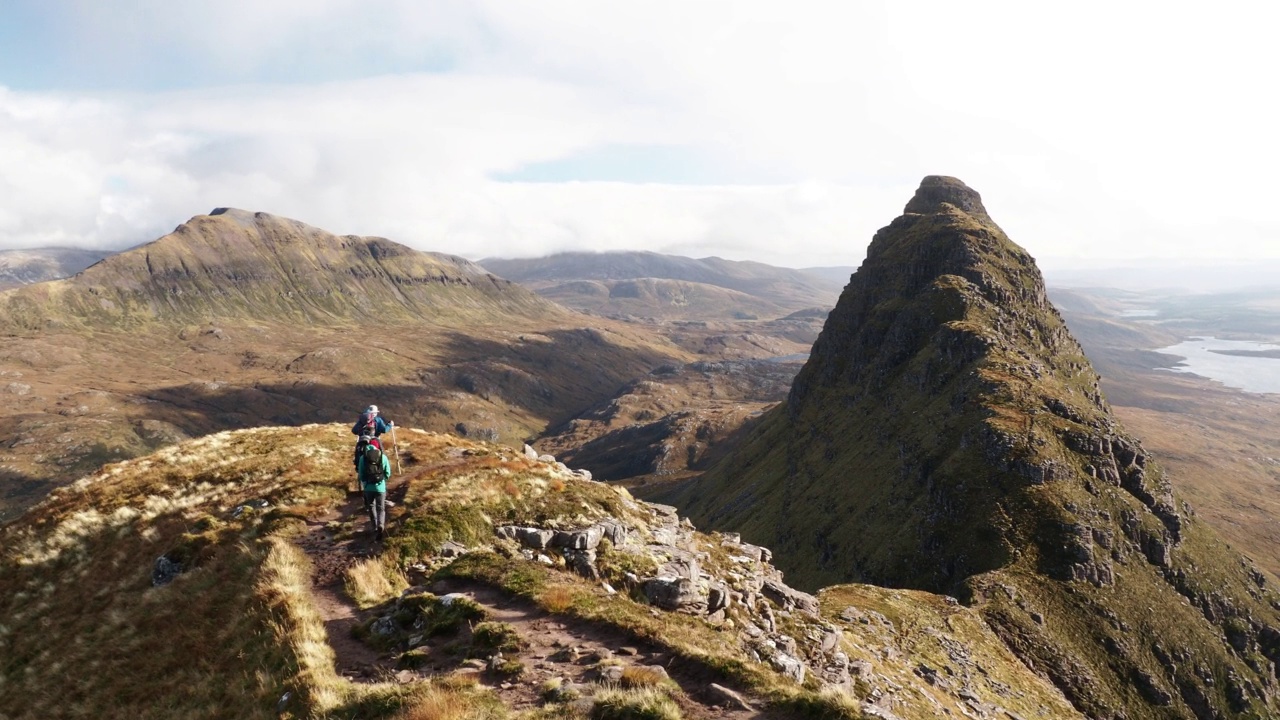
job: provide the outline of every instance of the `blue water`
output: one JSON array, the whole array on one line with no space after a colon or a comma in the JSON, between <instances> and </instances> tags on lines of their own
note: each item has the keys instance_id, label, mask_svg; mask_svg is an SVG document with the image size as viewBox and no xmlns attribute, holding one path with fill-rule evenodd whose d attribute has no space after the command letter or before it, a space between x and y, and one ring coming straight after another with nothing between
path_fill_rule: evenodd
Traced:
<instances>
[{"instance_id":1,"label":"blue water","mask_svg":"<svg viewBox=\"0 0 1280 720\"><path fill-rule=\"evenodd\" d=\"M1216 380L1227 386L1255 393L1280 393L1280 358L1234 356L1211 352L1215 350L1251 351L1280 350L1280 345L1246 341L1221 340L1210 337L1191 339L1175 345L1155 350L1160 353L1179 356L1185 359L1169 370L1176 372L1188 373Z\"/></svg>"}]
</instances>

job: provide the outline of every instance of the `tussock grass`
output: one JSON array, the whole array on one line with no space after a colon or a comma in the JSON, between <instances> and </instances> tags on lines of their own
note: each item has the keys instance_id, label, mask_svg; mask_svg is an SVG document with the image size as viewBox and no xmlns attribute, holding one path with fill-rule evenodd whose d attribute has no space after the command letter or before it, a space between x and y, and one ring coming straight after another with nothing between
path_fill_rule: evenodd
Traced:
<instances>
[{"instance_id":1,"label":"tussock grass","mask_svg":"<svg viewBox=\"0 0 1280 720\"><path fill-rule=\"evenodd\" d=\"M356 563L347 569L344 576L344 588L348 596L362 609L374 606L392 597L409 586L403 574L398 568L389 566L379 558L370 558Z\"/></svg>"},{"instance_id":2,"label":"tussock grass","mask_svg":"<svg viewBox=\"0 0 1280 720\"><path fill-rule=\"evenodd\" d=\"M416 688L406 700L403 708L393 716L395 720L503 720L508 717L507 711L492 693L478 689L474 685L466 686L455 683L428 683Z\"/></svg>"},{"instance_id":3,"label":"tussock grass","mask_svg":"<svg viewBox=\"0 0 1280 720\"><path fill-rule=\"evenodd\" d=\"M625 688L652 688L672 685L670 679L661 672L652 668L639 666L628 666L623 670L619 685Z\"/></svg>"},{"instance_id":4,"label":"tussock grass","mask_svg":"<svg viewBox=\"0 0 1280 720\"><path fill-rule=\"evenodd\" d=\"M310 564L305 553L281 538L270 538L270 549L262 565L262 573L257 590L277 612L277 617L271 624L274 640L290 648L296 660L296 671L292 684L307 689L309 705L315 710L324 712L338 705L347 698L346 683L337 676L334 670L335 656L329 645L322 620L309 598Z\"/></svg>"},{"instance_id":5,"label":"tussock grass","mask_svg":"<svg viewBox=\"0 0 1280 720\"><path fill-rule=\"evenodd\" d=\"M524 644L514 627L506 623L489 621L477 624L473 629L472 641L473 651L482 653L493 652L518 652Z\"/></svg>"},{"instance_id":6,"label":"tussock grass","mask_svg":"<svg viewBox=\"0 0 1280 720\"><path fill-rule=\"evenodd\" d=\"M566 612L573 604L577 596L573 589L562 585L553 585L545 589L538 598L538 603L550 612L558 614Z\"/></svg>"},{"instance_id":7,"label":"tussock grass","mask_svg":"<svg viewBox=\"0 0 1280 720\"><path fill-rule=\"evenodd\" d=\"M590 716L594 720L681 720L683 716L678 705L666 691L650 687L630 689L603 689L594 696L594 704Z\"/></svg>"}]
</instances>

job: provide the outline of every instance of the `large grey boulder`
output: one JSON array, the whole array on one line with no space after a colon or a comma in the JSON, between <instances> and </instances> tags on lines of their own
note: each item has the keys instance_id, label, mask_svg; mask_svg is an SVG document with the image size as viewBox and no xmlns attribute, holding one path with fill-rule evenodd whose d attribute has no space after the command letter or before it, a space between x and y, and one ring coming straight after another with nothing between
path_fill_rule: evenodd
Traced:
<instances>
[{"instance_id":1,"label":"large grey boulder","mask_svg":"<svg viewBox=\"0 0 1280 720\"><path fill-rule=\"evenodd\" d=\"M594 525L584 529L555 531L550 543L552 547L580 550L594 550L604 536L604 529L599 525Z\"/></svg>"},{"instance_id":2,"label":"large grey boulder","mask_svg":"<svg viewBox=\"0 0 1280 720\"><path fill-rule=\"evenodd\" d=\"M788 611L797 610L807 614L816 616L819 612L819 605L817 599L812 595L794 589L780 582L768 579L763 584L762 593L765 597L772 601L783 609Z\"/></svg>"},{"instance_id":3,"label":"large grey boulder","mask_svg":"<svg viewBox=\"0 0 1280 720\"><path fill-rule=\"evenodd\" d=\"M783 652L778 652L769 657L769 662L776 671L798 683L803 683L805 678L807 669L804 663L798 659L790 655Z\"/></svg>"},{"instance_id":4,"label":"large grey boulder","mask_svg":"<svg viewBox=\"0 0 1280 720\"><path fill-rule=\"evenodd\" d=\"M556 531L548 529L514 526L501 526L494 529L499 537L515 540L525 547L536 549L545 549L556 535Z\"/></svg>"},{"instance_id":5,"label":"large grey boulder","mask_svg":"<svg viewBox=\"0 0 1280 720\"><path fill-rule=\"evenodd\" d=\"M707 610L707 598L696 583L685 577L674 577L664 576L645 579L642 584L642 591L650 603L665 610L701 613Z\"/></svg>"}]
</instances>

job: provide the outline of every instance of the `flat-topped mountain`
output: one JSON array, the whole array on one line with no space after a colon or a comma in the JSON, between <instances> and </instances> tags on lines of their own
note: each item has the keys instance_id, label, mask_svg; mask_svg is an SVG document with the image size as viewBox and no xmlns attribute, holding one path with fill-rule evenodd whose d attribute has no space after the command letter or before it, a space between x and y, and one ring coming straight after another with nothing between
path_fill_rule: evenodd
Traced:
<instances>
[{"instance_id":1,"label":"flat-topped mountain","mask_svg":"<svg viewBox=\"0 0 1280 720\"><path fill-rule=\"evenodd\" d=\"M991 220L978 194L953 178L928 177L901 216L876 234L782 406L768 414L739 448L684 491L677 503L702 525L741 531L746 539L773 546L779 566L804 588L852 580L954 594L980 610L1024 662L1049 676L1088 717L1167 718L1275 717L1274 662L1280 658L1280 594L1253 564L1227 547L1174 493L1162 470L1113 417L1089 362L1048 300L1035 261Z\"/></svg>"},{"instance_id":2,"label":"flat-topped mountain","mask_svg":"<svg viewBox=\"0 0 1280 720\"><path fill-rule=\"evenodd\" d=\"M300 222L268 214L223 208L193 218L162 238L109 257L69 279L23 288L0 298L7 316L22 327L33 328L49 323L134 325L154 321L200 322L215 317L314 323L403 320L430 315L433 321L469 321L484 313L556 315L560 309L515 284L490 275L475 264L458 257L418 251L383 238L335 235Z\"/></svg>"},{"instance_id":3,"label":"flat-topped mountain","mask_svg":"<svg viewBox=\"0 0 1280 720\"><path fill-rule=\"evenodd\" d=\"M831 308L843 284L822 275L749 261L731 261L713 257L697 259L649 252L618 252L569 252L531 259L490 258L479 261L487 270L527 286L567 306L608 315L646 316L655 318L740 319L771 319L811 307Z\"/></svg>"}]
</instances>

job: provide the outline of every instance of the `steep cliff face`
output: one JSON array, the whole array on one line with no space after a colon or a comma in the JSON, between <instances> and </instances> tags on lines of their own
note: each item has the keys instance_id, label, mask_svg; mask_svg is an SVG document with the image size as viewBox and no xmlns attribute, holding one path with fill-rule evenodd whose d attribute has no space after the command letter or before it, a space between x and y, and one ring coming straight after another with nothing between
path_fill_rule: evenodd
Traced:
<instances>
[{"instance_id":1,"label":"steep cliff face","mask_svg":"<svg viewBox=\"0 0 1280 720\"><path fill-rule=\"evenodd\" d=\"M1093 717L1240 717L1273 713L1274 661L1280 657L1280 599L1248 560L1232 552L1177 501L1158 466L1112 418L1092 368L1048 300L1035 262L990 219L977 193L952 178L928 177L901 216L877 233L783 405L766 418L742 450L714 468L678 501L701 524L741 531L746 539L772 546L792 581L807 587L854 580L955 594L977 607L1024 661L1053 678L1078 708Z\"/></svg>"},{"instance_id":2,"label":"steep cliff face","mask_svg":"<svg viewBox=\"0 0 1280 720\"><path fill-rule=\"evenodd\" d=\"M321 323L409 318L429 313L433 320L466 322L482 314L558 314L559 307L463 259L442 254L421 252L383 238L338 236L291 219L221 207L210 214L193 218L158 240L108 258L70 279L21 289L0 298L9 318L21 328L84 324L133 326L157 320L199 322L210 317Z\"/></svg>"}]
</instances>

